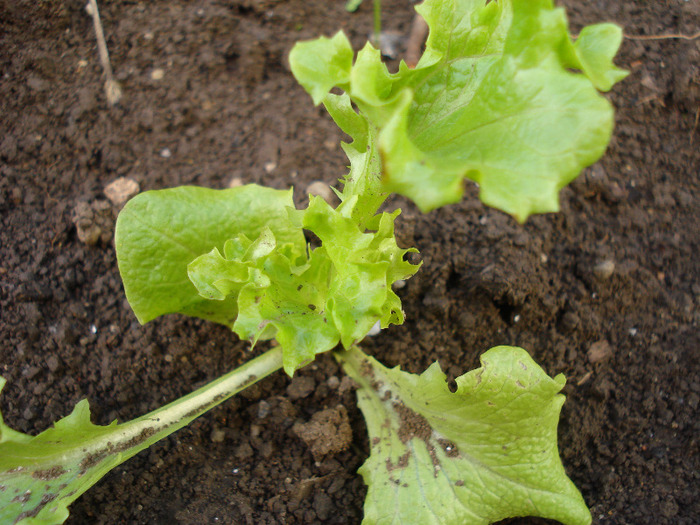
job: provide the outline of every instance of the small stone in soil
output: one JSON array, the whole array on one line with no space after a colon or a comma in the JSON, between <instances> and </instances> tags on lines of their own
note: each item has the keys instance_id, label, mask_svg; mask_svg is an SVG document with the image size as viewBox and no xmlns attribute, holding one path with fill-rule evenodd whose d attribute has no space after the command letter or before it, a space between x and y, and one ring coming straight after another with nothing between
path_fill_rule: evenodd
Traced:
<instances>
[{"instance_id":1,"label":"small stone in soil","mask_svg":"<svg viewBox=\"0 0 700 525\"><path fill-rule=\"evenodd\" d=\"M324 199L329 204L333 205L337 202L337 197L331 188L328 184L322 181L314 181L307 186L306 190L307 194L318 196Z\"/></svg>"},{"instance_id":2,"label":"small stone in soil","mask_svg":"<svg viewBox=\"0 0 700 525\"><path fill-rule=\"evenodd\" d=\"M340 381L338 377L334 375L328 378L326 382L328 387L329 388L333 390L337 389L340 385Z\"/></svg>"},{"instance_id":3,"label":"small stone in soil","mask_svg":"<svg viewBox=\"0 0 700 525\"><path fill-rule=\"evenodd\" d=\"M602 281L610 278L613 274L615 269L615 265L614 261L608 259L599 262L594 266L593 271L596 278Z\"/></svg>"},{"instance_id":4,"label":"small stone in soil","mask_svg":"<svg viewBox=\"0 0 700 525\"><path fill-rule=\"evenodd\" d=\"M228 188L233 188L243 186L243 182L241 178L239 177L233 177L228 184Z\"/></svg>"},{"instance_id":5,"label":"small stone in soil","mask_svg":"<svg viewBox=\"0 0 700 525\"><path fill-rule=\"evenodd\" d=\"M113 205L119 209L121 209L128 200L140 191L140 186L135 180L130 178L120 177L109 184L105 187L104 192L105 195Z\"/></svg>"},{"instance_id":6,"label":"small stone in soil","mask_svg":"<svg viewBox=\"0 0 700 525\"><path fill-rule=\"evenodd\" d=\"M258 407L257 416L259 419L263 419L269 414L270 410L270 404L263 400L258 403Z\"/></svg>"},{"instance_id":7,"label":"small stone in soil","mask_svg":"<svg viewBox=\"0 0 700 525\"><path fill-rule=\"evenodd\" d=\"M52 355L48 357L46 362L47 366L51 372L51 373L55 373L59 368L60 367L60 363L56 355Z\"/></svg>"},{"instance_id":8,"label":"small stone in soil","mask_svg":"<svg viewBox=\"0 0 700 525\"><path fill-rule=\"evenodd\" d=\"M613 352L610 344L605 340L600 340L593 343L590 347L587 354L589 362L593 364L606 361L611 357Z\"/></svg>"},{"instance_id":9,"label":"small stone in soil","mask_svg":"<svg viewBox=\"0 0 700 525\"><path fill-rule=\"evenodd\" d=\"M305 398L312 393L316 386L313 378L306 376L297 376L292 379L292 381L286 390L288 396L293 400Z\"/></svg>"},{"instance_id":10,"label":"small stone in soil","mask_svg":"<svg viewBox=\"0 0 700 525\"><path fill-rule=\"evenodd\" d=\"M151 79L157 81L163 79L165 72L162 68L157 68L153 70L152 70L150 75Z\"/></svg>"},{"instance_id":11,"label":"small stone in soil","mask_svg":"<svg viewBox=\"0 0 700 525\"><path fill-rule=\"evenodd\" d=\"M226 434L224 430L216 428L211 433L210 440L215 443L220 443L224 441L225 439Z\"/></svg>"}]
</instances>

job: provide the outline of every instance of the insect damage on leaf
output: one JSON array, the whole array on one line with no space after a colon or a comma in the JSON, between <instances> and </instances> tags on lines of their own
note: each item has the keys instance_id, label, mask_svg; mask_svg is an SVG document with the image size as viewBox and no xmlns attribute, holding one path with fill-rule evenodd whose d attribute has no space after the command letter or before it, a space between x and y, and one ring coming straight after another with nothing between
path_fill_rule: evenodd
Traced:
<instances>
[{"instance_id":1,"label":"insect damage on leaf","mask_svg":"<svg viewBox=\"0 0 700 525\"><path fill-rule=\"evenodd\" d=\"M590 515L578 491L566 476L557 452L556 427L563 398L559 393L564 384L561 376L551 379L532 360L523 349L499 346L482 355L482 367L457 378L457 392L451 392L438 365L434 364L420 376L385 367L356 349L336 354L343 368L359 385L358 402L367 422L372 454L360 471L368 486L365 513L365 523L488 523L509 517L533 515L557 520L573 525L590 523Z\"/></svg>"}]
</instances>

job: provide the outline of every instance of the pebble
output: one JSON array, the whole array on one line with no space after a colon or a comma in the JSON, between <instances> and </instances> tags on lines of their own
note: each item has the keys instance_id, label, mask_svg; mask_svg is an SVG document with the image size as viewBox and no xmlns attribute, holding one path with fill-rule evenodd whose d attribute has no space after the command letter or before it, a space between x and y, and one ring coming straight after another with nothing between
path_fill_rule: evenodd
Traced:
<instances>
[{"instance_id":1,"label":"pebble","mask_svg":"<svg viewBox=\"0 0 700 525\"><path fill-rule=\"evenodd\" d=\"M367 334L367 336L374 336L378 335L381 331L381 326L380 321L377 321L370 329Z\"/></svg>"},{"instance_id":2,"label":"pebble","mask_svg":"<svg viewBox=\"0 0 700 525\"><path fill-rule=\"evenodd\" d=\"M338 377L334 375L333 375L328 378L326 382L328 387L332 390L337 390L340 385L340 381Z\"/></svg>"},{"instance_id":3,"label":"pebble","mask_svg":"<svg viewBox=\"0 0 700 525\"><path fill-rule=\"evenodd\" d=\"M151 71L150 76L152 80L157 81L163 79L165 72L162 68L156 68Z\"/></svg>"},{"instance_id":4,"label":"pebble","mask_svg":"<svg viewBox=\"0 0 700 525\"><path fill-rule=\"evenodd\" d=\"M295 376L286 391L290 399L301 399L306 397L314 391L316 385L314 380L312 377L302 376Z\"/></svg>"},{"instance_id":5,"label":"pebble","mask_svg":"<svg viewBox=\"0 0 700 525\"><path fill-rule=\"evenodd\" d=\"M403 32L395 31L382 31L379 35L379 47L383 56L394 59L400 54L401 50L405 45L406 36ZM374 35L370 35L369 40L374 42Z\"/></svg>"},{"instance_id":6,"label":"pebble","mask_svg":"<svg viewBox=\"0 0 700 525\"><path fill-rule=\"evenodd\" d=\"M606 259L595 264L593 271L596 278L602 281L609 279L613 274L615 270L615 262L609 259Z\"/></svg>"},{"instance_id":7,"label":"pebble","mask_svg":"<svg viewBox=\"0 0 700 525\"><path fill-rule=\"evenodd\" d=\"M306 190L307 194L318 196L324 199L328 204L334 205L338 201L337 197L331 188L328 184L322 181L314 181L308 185Z\"/></svg>"},{"instance_id":8,"label":"pebble","mask_svg":"<svg viewBox=\"0 0 700 525\"><path fill-rule=\"evenodd\" d=\"M104 194L115 207L121 209L129 199L139 193L140 187L138 183L134 179L123 177L119 177L104 188Z\"/></svg>"},{"instance_id":9,"label":"pebble","mask_svg":"<svg viewBox=\"0 0 700 525\"><path fill-rule=\"evenodd\" d=\"M26 368L22 371L22 375L28 380L32 380L35 377L41 372L41 368L35 366L31 366Z\"/></svg>"},{"instance_id":10,"label":"pebble","mask_svg":"<svg viewBox=\"0 0 700 525\"><path fill-rule=\"evenodd\" d=\"M243 186L243 180L239 177L233 177L228 184L228 188L233 188Z\"/></svg>"},{"instance_id":11,"label":"pebble","mask_svg":"<svg viewBox=\"0 0 700 525\"><path fill-rule=\"evenodd\" d=\"M257 417L260 419L263 419L269 414L270 410L270 404L263 400L258 403Z\"/></svg>"},{"instance_id":12,"label":"pebble","mask_svg":"<svg viewBox=\"0 0 700 525\"><path fill-rule=\"evenodd\" d=\"M56 355L52 355L47 358L47 359L46 363L49 370L53 373L57 372L60 367L60 363Z\"/></svg>"},{"instance_id":13,"label":"pebble","mask_svg":"<svg viewBox=\"0 0 700 525\"><path fill-rule=\"evenodd\" d=\"M159 153L162 158L170 158L172 155L172 153L170 149L166 147L166 148L161 149L160 153Z\"/></svg>"},{"instance_id":14,"label":"pebble","mask_svg":"<svg viewBox=\"0 0 700 525\"><path fill-rule=\"evenodd\" d=\"M212 430L210 438L212 442L216 443L220 443L224 441L226 435L225 431L221 429L215 428L216 429Z\"/></svg>"},{"instance_id":15,"label":"pebble","mask_svg":"<svg viewBox=\"0 0 700 525\"><path fill-rule=\"evenodd\" d=\"M600 340L593 343L590 347L587 354L589 362L592 364L594 364L606 361L612 356L612 348L608 341L604 340Z\"/></svg>"}]
</instances>

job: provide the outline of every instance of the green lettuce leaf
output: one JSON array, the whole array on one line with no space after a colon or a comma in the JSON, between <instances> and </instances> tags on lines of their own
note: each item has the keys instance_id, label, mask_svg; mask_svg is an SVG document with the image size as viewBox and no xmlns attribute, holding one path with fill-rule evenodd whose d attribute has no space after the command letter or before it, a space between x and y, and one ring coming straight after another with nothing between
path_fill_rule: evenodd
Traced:
<instances>
[{"instance_id":1,"label":"green lettuce leaf","mask_svg":"<svg viewBox=\"0 0 700 525\"><path fill-rule=\"evenodd\" d=\"M284 369L289 374L341 342L347 347L362 339L378 320L383 326L404 322L400 301L390 287L395 281L409 278L419 268L402 260L407 251L396 246L393 223L398 213L374 215L384 197L373 193L377 181L368 177L368 170L358 168L358 177L349 176L343 202L336 211L323 200L312 196L307 210L294 210L291 193L252 185L226 190L211 190L189 187L143 193L128 203L118 218L116 235L117 255L127 297L139 320L146 322L160 315L177 312L215 321L229 326L241 337L254 343L260 339L276 338L284 350ZM322 241L322 247L311 250L306 246L303 229L313 231ZM356 162L372 166L372 159L362 159ZM345 110L339 102L338 111Z\"/></svg>"},{"instance_id":2,"label":"green lettuce leaf","mask_svg":"<svg viewBox=\"0 0 700 525\"><path fill-rule=\"evenodd\" d=\"M591 523L591 516L579 492L566 475L557 451L557 424L564 397L559 393L566 381L562 375L550 379L522 348L496 347L481 356L482 367L456 379L457 389L453 394L448 388L445 376L436 362L419 376L386 368L357 349L337 354L343 368L358 384L358 402L367 422L372 454L359 471L368 485L364 524L410 524L485 524L516 516L540 516L572 525L585 525Z\"/></svg>"},{"instance_id":3,"label":"green lettuce leaf","mask_svg":"<svg viewBox=\"0 0 700 525\"><path fill-rule=\"evenodd\" d=\"M311 96L316 105L322 102L332 87L336 85L343 85L348 82L350 70L352 66L353 52L348 40L341 32L330 38L320 37L316 40L306 43L308 52L298 58L295 62L295 67L299 74L301 79L316 79L312 81L299 81Z\"/></svg>"},{"instance_id":4,"label":"green lettuce leaf","mask_svg":"<svg viewBox=\"0 0 700 525\"><path fill-rule=\"evenodd\" d=\"M112 469L156 442L188 424L193 420L238 392L279 369L283 363L280 349L273 349L179 400L129 422L120 424L115 421L105 427L91 424L89 406L86 400L80 401L71 414L56 422L54 426L34 437L14 431L5 424L0 413L0 523L32 525L63 523L69 514L68 506ZM4 378L0 377L0 391L5 383Z\"/></svg>"},{"instance_id":5,"label":"green lettuce leaf","mask_svg":"<svg viewBox=\"0 0 700 525\"><path fill-rule=\"evenodd\" d=\"M338 193L341 203L337 209L342 212L347 207L352 209L351 215L362 230L376 213L388 195L381 181L381 163L377 141L377 130L372 126L364 115L356 113L347 94L340 96L329 94L324 100L324 104L329 113L341 129L354 140L350 143L341 143L344 150L350 161L350 171L341 181L344 185L343 191Z\"/></svg>"},{"instance_id":6,"label":"green lettuce leaf","mask_svg":"<svg viewBox=\"0 0 700 525\"><path fill-rule=\"evenodd\" d=\"M553 7L552 0L504 0L487 3L483 0L428 0L416 8L431 27L425 53L414 70L402 64L397 74L389 74L378 52L369 44L358 53L355 64L341 72L337 56L347 57L352 48L343 36L296 44L289 57L293 73L318 104L330 84L344 90L378 133L377 140L383 166L385 189L409 196L424 212L459 200L463 194L462 181L466 176L479 184L481 200L524 221L530 214L559 210L558 191L602 155L610 139L613 121L613 108L595 88L608 89L626 74L611 63L619 45L620 30L609 23L584 29L575 45L571 40L564 11ZM330 63L308 68L313 61Z\"/></svg>"},{"instance_id":7,"label":"green lettuce leaf","mask_svg":"<svg viewBox=\"0 0 700 525\"><path fill-rule=\"evenodd\" d=\"M226 190L215 190L197 187L185 187L145 192L130 200L120 213L116 224L115 241L118 262L127 298L139 321L143 324L163 314L178 313L206 319L231 326L237 315L236 302L232 300L212 301L202 298L188 278L187 265L198 256L209 252L214 248L223 249L225 242L241 234L256 239L266 227L273 232L278 241L291 244L299 251L306 249L302 230L290 223L288 208L293 207L292 190L282 191L250 184Z\"/></svg>"},{"instance_id":8,"label":"green lettuce leaf","mask_svg":"<svg viewBox=\"0 0 700 525\"><path fill-rule=\"evenodd\" d=\"M308 253L291 244L279 244L271 229L264 229L254 241L242 234L226 243L223 254L216 248L192 261L188 267L189 277L201 296L214 301L236 301L238 314L232 328L239 336L254 343L259 339L276 338L284 351L284 369L290 375L313 359L316 354L330 350L340 342L347 348L362 339L378 320L384 326L403 323L400 300L390 288L394 281L411 277L419 267L402 260L407 251L396 246L393 223L398 213L377 215L370 224L375 232L362 232L352 217L353 206L345 206L347 216L330 207L323 199L312 196L307 210L294 214L300 221L299 226L312 231L322 240L322 246Z\"/></svg>"},{"instance_id":9,"label":"green lettuce leaf","mask_svg":"<svg viewBox=\"0 0 700 525\"><path fill-rule=\"evenodd\" d=\"M580 69L586 73L597 88L602 91L609 91L614 84L624 79L629 73L616 67L613 63L613 59L621 43L623 35L620 27L614 24L606 23L584 27L573 46L577 61L572 62L572 66Z\"/></svg>"}]
</instances>

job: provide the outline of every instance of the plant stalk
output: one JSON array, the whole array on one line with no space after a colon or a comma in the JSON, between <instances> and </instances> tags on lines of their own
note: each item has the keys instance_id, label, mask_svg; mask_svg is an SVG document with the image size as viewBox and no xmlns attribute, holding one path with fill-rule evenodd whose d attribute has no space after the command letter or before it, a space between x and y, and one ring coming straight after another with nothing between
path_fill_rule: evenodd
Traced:
<instances>
[{"instance_id":1,"label":"plant stalk","mask_svg":"<svg viewBox=\"0 0 700 525\"><path fill-rule=\"evenodd\" d=\"M94 458L89 462L96 467L103 462L104 471L98 475L97 479L113 468L160 440L177 431L208 411L248 387L274 372L282 368L282 351L280 347L276 347L187 395L136 419L121 424L102 427L86 440L77 439L77 444L68 442L54 447L47 447L42 443L35 444L33 439L28 438L23 450L23 461L30 457L35 468L55 462L56 454L61 455L63 464L67 465L73 460L78 463L86 457ZM89 477L84 471L79 476ZM83 490L88 489L91 483L85 486Z\"/></svg>"},{"instance_id":2,"label":"plant stalk","mask_svg":"<svg viewBox=\"0 0 700 525\"><path fill-rule=\"evenodd\" d=\"M125 441L146 432L154 434L142 442L142 450L164 437L178 430L216 406L222 403L234 395L276 371L282 368L282 347L276 347L268 351L195 391L169 404L141 417L122 425ZM125 454L128 458L139 451Z\"/></svg>"},{"instance_id":3,"label":"plant stalk","mask_svg":"<svg viewBox=\"0 0 700 525\"><path fill-rule=\"evenodd\" d=\"M65 417L51 428L35 437L11 431L0 421L0 523L24 523L26 517L37 517L31 522L51 524L62 523L68 516L68 506L112 469L158 441L185 426L193 420L237 393L282 367L282 349L276 347L186 396L134 420L121 424L114 422L106 427L91 424L87 400L80 401L70 416ZM0 377L0 388L5 381Z\"/></svg>"},{"instance_id":4,"label":"plant stalk","mask_svg":"<svg viewBox=\"0 0 700 525\"><path fill-rule=\"evenodd\" d=\"M374 17L374 36L375 44L379 50L381 47L380 39L381 33L381 0L374 0L374 11L373 9Z\"/></svg>"}]
</instances>

